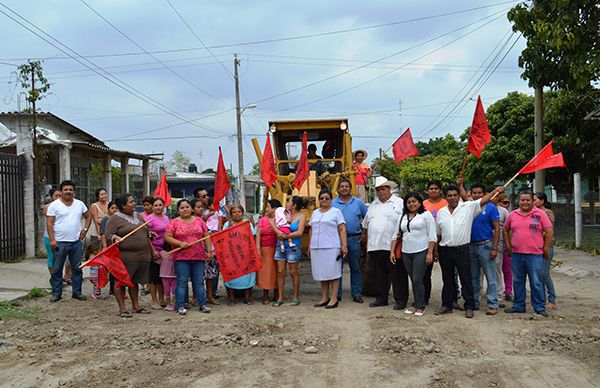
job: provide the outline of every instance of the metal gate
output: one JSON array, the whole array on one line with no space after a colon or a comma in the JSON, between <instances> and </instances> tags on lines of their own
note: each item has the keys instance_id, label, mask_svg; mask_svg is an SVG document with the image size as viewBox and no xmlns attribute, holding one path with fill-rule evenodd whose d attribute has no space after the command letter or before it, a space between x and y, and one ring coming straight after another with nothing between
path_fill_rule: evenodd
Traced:
<instances>
[{"instance_id":1,"label":"metal gate","mask_svg":"<svg viewBox=\"0 0 600 388\"><path fill-rule=\"evenodd\" d=\"M23 195L24 189L24 168L25 164L22 156L0 153L0 260L14 259L25 255L25 234L24 201Z\"/></svg>"}]
</instances>

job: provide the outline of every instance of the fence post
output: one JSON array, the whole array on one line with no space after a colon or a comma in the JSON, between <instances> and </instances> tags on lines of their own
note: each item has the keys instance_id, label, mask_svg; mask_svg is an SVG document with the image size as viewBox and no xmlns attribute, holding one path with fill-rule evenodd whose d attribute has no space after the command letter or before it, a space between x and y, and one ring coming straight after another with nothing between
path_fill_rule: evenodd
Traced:
<instances>
[{"instance_id":1,"label":"fence post","mask_svg":"<svg viewBox=\"0 0 600 388\"><path fill-rule=\"evenodd\" d=\"M582 213L581 182L581 178L580 173L574 173L574 194L575 216L575 248L581 248L582 240Z\"/></svg>"}]
</instances>

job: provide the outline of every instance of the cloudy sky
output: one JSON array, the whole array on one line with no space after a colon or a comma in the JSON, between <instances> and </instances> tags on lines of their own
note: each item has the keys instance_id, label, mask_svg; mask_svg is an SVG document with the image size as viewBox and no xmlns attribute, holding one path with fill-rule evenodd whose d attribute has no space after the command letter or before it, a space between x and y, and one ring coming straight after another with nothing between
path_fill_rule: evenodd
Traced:
<instances>
[{"instance_id":1,"label":"cloudy sky","mask_svg":"<svg viewBox=\"0 0 600 388\"><path fill-rule=\"evenodd\" d=\"M52 83L52 94L41 103L42 110L51 112L105 141L110 147L144 153L164 152L167 160L176 149L184 152L202 168L216 167L217 146L222 146L226 163L237 167L235 101L233 74L234 53L241 59L240 76L242 105L256 104L257 108L244 111L243 122L246 170L257 162L249 141L256 136L263 146L268 120L308 118L348 118L355 148L365 148L372 156L387 148L409 126L416 140L461 133L471 122L477 95L481 94L485 107L514 90L532 93L520 76L517 59L526 42L513 33L505 14L517 1L488 0L386 1L276 1L98 0L0 0L0 32L4 38L0 52L0 77L2 101L1 111L16 110L19 91L13 83L15 66L32 58L44 58L44 73Z\"/></svg>"}]
</instances>

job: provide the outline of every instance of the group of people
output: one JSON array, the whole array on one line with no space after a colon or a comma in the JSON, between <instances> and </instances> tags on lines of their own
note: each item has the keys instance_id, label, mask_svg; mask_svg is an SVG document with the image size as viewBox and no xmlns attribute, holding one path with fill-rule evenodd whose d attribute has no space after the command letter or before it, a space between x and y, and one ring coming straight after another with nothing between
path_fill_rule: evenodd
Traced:
<instances>
[{"instance_id":1,"label":"group of people","mask_svg":"<svg viewBox=\"0 0 600 388\"><path fill-rule=\"evenodd\" d=\"M519 193L519 208L509 213L510 204L501 187L486 190L482 185L473 184L467 193L460 178L456 184L443 187L439 181L430 181L426 191L427 199L412 191L402 198L392 193L397 184L379 176L375 185L376 197L367 207L361 199L352 195L352 182L342 178L338 185L338 196L334 198L331 191L324 189L318 195L318 206L307 221L302 211L306 202L299 196L288 197L285 205L275 199L268 200L264 214L252 228L262 265L259 271L225 282L229 305L235 304L237 297L252 305L252 291L255 286L262 289L262 303L278 307L285 303L285 284L288 267L292 282L291 307L301 304L298 268L301 258L301 239L308 226L308 249L313 279L321 284L321 296L314 308L336 309L342 297L342 263L349 265L351 298L354 302L362 304L361 251L366 247L370 282L376 297L369 307L387 306L391 285L394 301L393 308L417 316L423 315L431 297L431 275L434 262L440 262L443 283L441 308L434 314L445 315L458 308L470 319L479 308L482 274L486 281L487 315L495 315L506 301L514 301L507 313L525 313L525 280L529 277L532 307L536 313L547 316L546 310L556 308L555 293L549 270L552 256L553 216L544 194ZM90 259L103 248L115 242L134 286L127 287L111 278L110 293L114 294L122 318L132 317L125 304L127 288L133 313L145 314L150 313L139 304L139 285L147 285L152 299L151 308L184 314L195 304L201 312L210 313L209 304L217 304L218 264L209 235L247 220L242 205L221 209L212 209L206 189L200 188L195 191L193 200L181 199L176 205L177 217L168 219L162 198L142 198L143 212L136 212L136 202L132 194L124 194L108 203L106 189L96 190L97 202L88 207L76 198L74 182L63 181L46 209L48 261L51 272L52 302L62 299L63 267L68 256L72 275L72 297L83 301L81 262L84 256L83 241L89 230L91 237L85 251L85 259ZM92 298L104 298L98 283L100 267L91 267ZM409 279L412 286L413 303L409 305ZM188 292L190 280L192 284L192 298Z\"/></svg>"}]
</instances>

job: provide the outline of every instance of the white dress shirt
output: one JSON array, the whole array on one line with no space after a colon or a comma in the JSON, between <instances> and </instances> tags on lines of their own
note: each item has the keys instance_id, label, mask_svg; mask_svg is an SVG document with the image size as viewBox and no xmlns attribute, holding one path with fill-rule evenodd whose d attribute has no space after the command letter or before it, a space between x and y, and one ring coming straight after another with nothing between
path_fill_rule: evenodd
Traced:
<instances>
[{"instance_id":1,"label":"white dress shirt","mask_svg":"<svg viewBox=\"0 0 600 388\"><path fill-rule=\"evenodd\" d=\"M374 251L381 250L390 251L392 240L398 230L400 218L403 212L403 201L399 196L392 195L386 202L382 202L377 198L370 204L362 224L363 229L367 229L368 233L367 251Z\"/></svg>"},{"instance_id":2,"label":"white dress shirt","mask_svg":"<svg viewBox=\"0 0 600 388\"><path fill-rule=\"evenodd\" d=\"M437 230L437 234L441 236L440 246L455 247L464 245L470 243L472 223L474 218L481 210L481 199L473 201L460 202L451 214L447 206L441 209L438 213L436 226Z\"/></svg>"}]
</instances>

